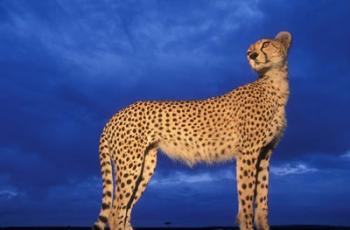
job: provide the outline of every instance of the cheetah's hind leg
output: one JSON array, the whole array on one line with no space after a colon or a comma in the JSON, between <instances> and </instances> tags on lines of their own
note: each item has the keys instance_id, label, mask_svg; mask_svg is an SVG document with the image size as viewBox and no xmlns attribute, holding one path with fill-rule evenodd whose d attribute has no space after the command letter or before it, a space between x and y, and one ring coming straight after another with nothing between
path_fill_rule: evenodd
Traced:
<instances>
[{"instance_id":1,"label":"cheetah's hind leg","mask_svg":"<svg viewBox=\"0 0 350 230\"><path fill-rule=\"evenodd\" d=\"M127 161L124 159L116 159L117 169L117 185L118 187L115 199L119 199L118 200L113 207L112 213L114 213L118 216L113 217L112 225L110 230L132 230L131 223L131 217L132 209L136 202L139 200L152 176L156 165L156 157L157 151L156 144L151 144L146 147L142 149L138 148L135 153L136 158L128 157L134 160Z\"/></svg>"}]
</instances>

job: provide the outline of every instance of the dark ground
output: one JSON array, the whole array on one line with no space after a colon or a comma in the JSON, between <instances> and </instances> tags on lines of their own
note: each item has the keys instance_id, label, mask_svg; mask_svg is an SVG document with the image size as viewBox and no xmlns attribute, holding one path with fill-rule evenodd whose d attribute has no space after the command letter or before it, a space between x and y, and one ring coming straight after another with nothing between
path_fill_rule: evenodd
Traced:
<instances>
[{"instance_id":1,"label":"dark ground","mask_svg":"<svg viewBox=\"0 0 350 230\"><path fill-rule=\"evenodd\" d=\"M311 230L350 230L350 227L330 226L318 226L300 225L297 225L293 226L277 226L271 227L271 230L304 230L302 229ZM92 228L86 227L0 227L0 230L43 230L47 229L52 230L87 230ZM226 227L213 227L191 228L173 228L167 227L161 228L157 227L159 228L133 228L136 230L238 230L238 228Z\"/></svg>"}]
</instances>

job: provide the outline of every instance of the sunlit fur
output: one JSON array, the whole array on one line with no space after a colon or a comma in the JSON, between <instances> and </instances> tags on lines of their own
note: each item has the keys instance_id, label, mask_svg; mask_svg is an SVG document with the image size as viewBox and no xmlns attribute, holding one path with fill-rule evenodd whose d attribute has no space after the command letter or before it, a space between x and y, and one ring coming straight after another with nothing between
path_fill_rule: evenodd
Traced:
<instances>
[{"instance_id":1,"label":"sunlit fur","mask_svg":"<svg viewBox=\"0 0 350 230\"><path fill-rule=\"evenodd\" d=\"M278 143L286 126L285 107L289 96L287 58L287 53L291 40L291 35L287 32L281 32L273 39L262 39L250 46L247 55L250 67L258 73L258 80L239 87L223 95L202 100L180 101L141 101L133 104L115 114L106 125L100 139L99 154L103 181L103 192L102 205L99 217L95 224L95 229L103 229L108 222L111 230L132 230L131 223L132 208L144 191L154 172L157 161L157 150L161 149L167 155L171 158L180 160L190 165L200 162L211 163L236 159L236 174L239 205L237 219L241 230L253 230L254 220L258 230L269 230L267 197L268 193L269 162L271 154Z\"/></svg>"},{"instance_id":2,"label":"sunlit fur","mask_svg":"<svg viewBox=\"0 0 350 230\"><path fill-rule=\"evenodd\" d=\"M285 66L286 62L287 55L287 51L289 47L291 36L288 32L280 32L275 39L262 39L250 46L247 52L247 58L251 67L260 74L262 74L268 70L272 68L279 68ZM258 56L254 59L249 57L254 51Z\"/></svg>"}]
</instances>

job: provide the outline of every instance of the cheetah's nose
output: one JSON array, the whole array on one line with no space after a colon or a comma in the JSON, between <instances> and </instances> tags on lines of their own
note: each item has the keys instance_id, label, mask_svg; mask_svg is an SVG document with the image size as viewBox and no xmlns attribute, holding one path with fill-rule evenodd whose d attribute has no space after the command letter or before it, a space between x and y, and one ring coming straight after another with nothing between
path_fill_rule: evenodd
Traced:
<instances>
[{"instance_id":1,"label":"cheetah's nose","mask_svg":"<svg viewBox=\"0 0 350 230\"><path fill-rule=\"evenodd\" d=\"M254 52L250 54L249 57L251 59L255 60L257 58L258 54L255 52Z\"/></svg>"}]
</instances>

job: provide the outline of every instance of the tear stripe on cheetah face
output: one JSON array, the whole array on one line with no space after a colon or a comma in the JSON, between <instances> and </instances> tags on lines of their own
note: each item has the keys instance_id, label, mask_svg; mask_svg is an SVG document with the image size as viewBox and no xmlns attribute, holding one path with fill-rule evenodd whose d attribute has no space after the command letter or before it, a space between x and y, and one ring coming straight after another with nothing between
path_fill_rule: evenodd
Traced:
<instances>
[{"instance_id":1,"label":"tear stripe on cheetah face","mask_svg":"<svg viewBox=\"0 0 350 230\"><path fill-rule=\"evenodd\" d=\"M247 58L249 63L252 68L260 74L262 74L272 68L278 68L282 67L286 65L287 55L291 40L291 36L289 32L279 32L274 39L262 39L250 46L247 52Z\"/></svg>"},{"instance_id":2,"label":"tear stripe on cheetah face","mask_svg":"<svg viewBox=\"0 0 350 230\"><path fill-rule=\"evenodd\" d=\"M272 151L276 146L286 125L285 108L289 93L288 80L287 53L291 39L289 32L281 32L273 39L263 39L250 46L248 53L249 64L259 74L259 78L255 81L237 88L221 96L211 98L204 100L182 101L147 101L135 103L115 114L106 125L101 136L100 152L101 168L103 180L103 191L102 206L99 218L94 227L102 230L109 221L111 229L124 230L131 230L130 220L132 208L144 191L153 174L156 163L157 149L161 149L169 157L183 161L189 165L201 162L211 163L231 160L237 158L237 185L239 197L239 210L238 219L242 230L253 230L253 224L254 206L259 217L255 218L258 229L268 229L267 212L268 173L269 161ZM111 163L115 174L113 183L111 183ZM113 195L113 185L117 188Z\"/></svg>"}]
</instances>

